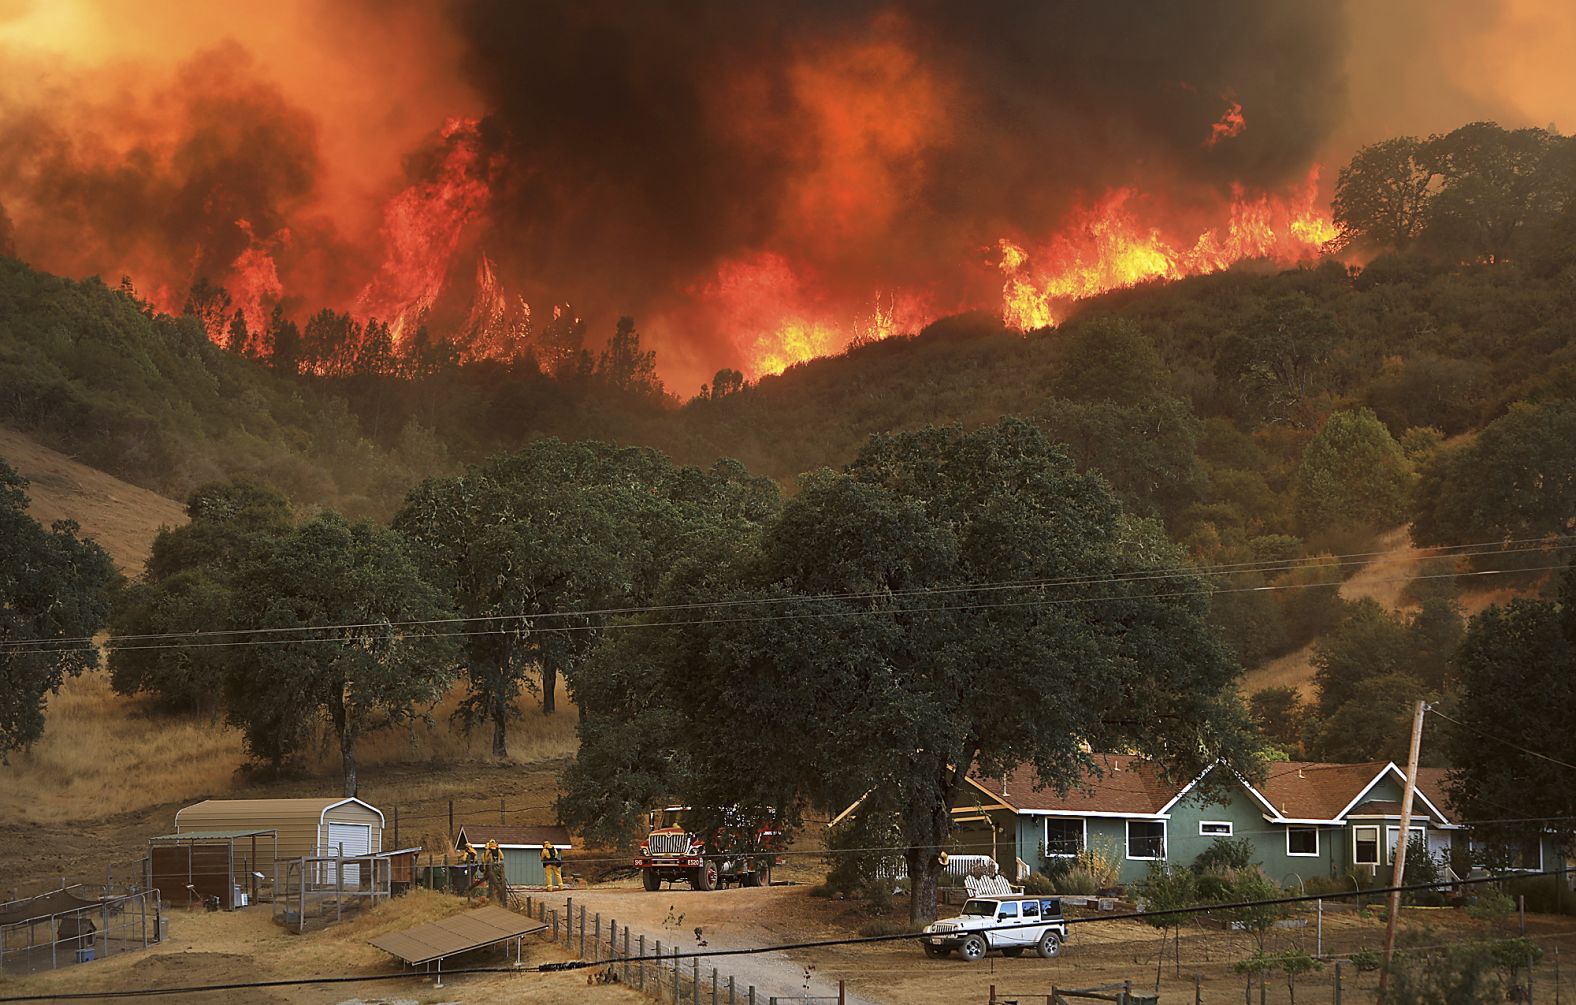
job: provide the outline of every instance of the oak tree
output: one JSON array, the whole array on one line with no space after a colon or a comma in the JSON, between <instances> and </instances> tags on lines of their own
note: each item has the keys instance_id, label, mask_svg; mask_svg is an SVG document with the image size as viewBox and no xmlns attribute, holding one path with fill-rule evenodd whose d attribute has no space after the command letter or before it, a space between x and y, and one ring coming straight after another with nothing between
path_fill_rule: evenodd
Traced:
<instances>
[{"instance_id":1,"label":"oak tree","mask_svg":"<svg viewBox=\"0 0 1576 1005\"><path fill-rule=\"evenodd\" d=\"M58 520L47 530L27 514L26 480L0 460L0 555L6 556L0 563L0 762L11 751L30 745L43 734L45 696L58 692L65 679L99 666L99 650L90 638L104 626L109 614L111 593L119 578L107 553L96 542L79 537L76 523Z\"/></svg>"},{"instance_id":2,"label":"oak tree","mask_svg":"<svg viewBox=\"0 0 1576 1005\"><path fill-rule=\"evenodd\" d=\"M943 427L873 437L849 468L812 474L759 539L677 562L660 602L670 610L640 616L582 672L580 696L586 720L578 763L608 770L629 763L649 785L699 806L772 806L789 822L809 803L836 808L875 788L896 812L913 892L912 920L932 918L952 805L968 772L1032 763L1042 784L1065 790L1092 764L1087 750L1130 748L1185 774L1227 752L1243 756L1249 741L1240 704L1229 690L1238 668L1203 623L1205 589L1189 577L1158 583L1133 574L1182 562L1154 525L1128 517L1102 480L1082 474L1028 422L1006 420L973 432ZM654 794L628 785L612 796L594 790L595 774L571 770L562 807L574 821L606 825Z\"/></svg>"}]
</instances>

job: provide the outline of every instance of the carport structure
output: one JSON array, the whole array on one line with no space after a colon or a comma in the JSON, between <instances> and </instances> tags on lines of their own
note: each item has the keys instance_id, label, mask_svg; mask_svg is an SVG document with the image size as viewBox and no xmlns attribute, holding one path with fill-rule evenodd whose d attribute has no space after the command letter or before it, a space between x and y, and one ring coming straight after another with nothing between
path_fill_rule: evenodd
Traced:
<instances>
[{"instance_id":1,"label":"carport structure","mask_svg":"<svg viewBox=\"0 0 1576 1005\"><path fill-rule=\"evenodd\" d=\"M444 959L471 951L514 942L516 950L516 967L521 964L521 945L524 936L544 930L546 926L524 915L496 906L485 906L429 923L369 940L370 944L398 958L409 966L435 970L437 978L436 987L442 987L442 963Z\"/></svg>"}]
</instances>

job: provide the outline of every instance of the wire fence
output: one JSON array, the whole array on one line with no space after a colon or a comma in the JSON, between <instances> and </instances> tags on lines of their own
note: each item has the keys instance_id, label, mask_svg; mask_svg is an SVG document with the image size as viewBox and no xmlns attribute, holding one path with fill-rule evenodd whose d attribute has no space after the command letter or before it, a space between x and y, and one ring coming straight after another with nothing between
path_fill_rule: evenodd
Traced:
<instances>
[{"instance_id":1,"label":"wire fence","mask_svg":"<svg viewBox=\"0 0 1576 1005\"><path fill-rule=\"evenodd\" d=\"M678 942L650 938L610 919L604 924L600 914L567 899L561 909L533 896L526 896L523 904L526 914L548 925L548 937L581 960L607 964L593 969L593 983L620 984L672 1005L812 1005L819 1002L846 1005L846 986L839 979L835 995L803 995L767 995L758 988L712 966L703 966L694 943L681 947Z\"/></svg>"},{"instance_id":2,"label":"wire fence","mask_svg":"<svg viewBox=\"0 0 1576 1005\"><path fill-rule=\"evenodd\" d=\"M157 891L141 890L123 895L85 898L76 890L66 888L47 895L0 905L0 948L0 972L15 977L103 959L126 952L146 949L162 940L162 909Z\"/></svg>"}]
</instances>

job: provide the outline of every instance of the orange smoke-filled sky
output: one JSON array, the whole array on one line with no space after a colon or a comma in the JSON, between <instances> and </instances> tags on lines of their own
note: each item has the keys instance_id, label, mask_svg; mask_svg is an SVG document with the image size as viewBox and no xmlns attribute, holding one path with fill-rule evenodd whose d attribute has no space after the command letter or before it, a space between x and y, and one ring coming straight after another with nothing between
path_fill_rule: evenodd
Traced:
<instances>
[{"instance_id":1,"label":"orange smoke-filled sky","mask_svg":"<svg viewBox=\"0 0 1576 1005\"><path fill-rule=\"evenodd\" d=\"M83 217L52 213L48 199L87 199L81 187L129 184L115 157L171 158L183 183L141 181L146 199L181 200L226 242L222 255L273 256L295 308L348 307L381 263L385 206L426 167L435 137L450 119L483 119L477 141L499 165L485 223L468 232L520 296L587 307L598 340L618 313L636 312L670 383L686 392L722 365L748 365L771 315L817 346L987 302L1000 280L991 257L998 238L1033 241L1121 186L1171 187L1177 217L1211 211L1201 192L1235 183L1296 186L1322 161L1324 188L1356 147L1390 135L1443 132L1470 120L1569 128L1576 115L1568 58L1576 49L1576 5L1560 0L1351 0L1317 43L1272 21L1237 45L1205 30L1198 57L1123 46L1110 29L1125 15L1040 7L1034 29L934 2L882 5L700 5L682 15L614 5L587 16L572 4L386 3L297 0L216 4L167 0L0 0L0 130L0 202L15 218L17 252L40 267L73 274L123 272L175 303L203 256L159 207L141 207L76 240ZM182 141L181 130L223 131L234 110L258 116L280 164L261 164L216 210L202 188L204 144ZM1064 53L1106 45L1082 75L1037 67L1034 30L1075 40ZM28 175L32 142L95 167L76 188ZM231 124L223 171L253 150L247 124ZM1231 21L1232 0L1208 0L1193 19ZM1231 79L1191 79L1224 65ZM1152 8L1138 3L1129 16L1149 22ZM135 229L159 230L160 238L125 238ZM474 275L473 261L454 263L453 274ZM817 327L837 314L841 335ZM1022 51L996 53L1028 33ZM203 104L210 87L230 103Z\"/></svg>"}]
</instances>

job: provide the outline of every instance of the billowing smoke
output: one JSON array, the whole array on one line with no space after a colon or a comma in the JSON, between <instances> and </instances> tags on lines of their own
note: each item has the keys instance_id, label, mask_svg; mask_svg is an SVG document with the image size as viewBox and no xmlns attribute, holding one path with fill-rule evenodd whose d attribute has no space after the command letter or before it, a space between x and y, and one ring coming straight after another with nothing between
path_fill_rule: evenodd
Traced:
<instances>
[{"instance_id":1,"label":"billowing smoke","mask_svg":"<svg viewBox=\"0 0 1576 1005\"><path fill-rule=\"evenodd\" d=\"M250 7L148 0L130 22L112 0L16 0L0 7L0 193L18 256L65 274L127 275L162 307L179 310L197 278L221 284L254 322L277 302L299 316L322 305L402 322L421 317L442 335L509 347L565 303L601 338L621 313L636 314L669 382L686 390L726 364L761 372L862 337L879 337L953 310L1002 305L1005 273L1035 319L1048 308L1033 256L1096 207L1124 212L1150 259L1152 228L1171 227L1164 250L1191 263L1237 260L1220 250L1284 208L1255 194L1308 190L1309 168L1377 138L1359 126L1386 88L1387 49L1356 30L1407 37L1402 27L1341 5L1255 0L1046 2L688 0L663 6L607 0L451 0L446 5L288 0ZM1318 228L1304 219L1303 246L1316 247ZM1504 22L1500 48L1524 36ZM1441 58L1435 76L1463 85ZM1093 284L1134 281L1119 269Z\"/></svg>"},{"instance_id":2,"label":"billowing smoke","mask_svg":"<svg viewBox=\"0 0 1576 1005\"><path fill-rule=\"evenodd\" d=\"M197 54L166 84L140 100L45 102L17 109L0 120L0 194L9 198L23 250L42 252L52 267L71 273L122 272L154 286L146 291L164 305L179 307L192 278L245 284L235 267L256 249L289 263L303 237L310 257L323 238L302 215L321 174L313 117L291 104L257 72L245 50L232 43ZM239 301L250 291L235 289Z\"/></svg>"},{"instance_id":3,"label":"billowing smoke","mask_svg":"<svg viewBox=\"0 0 1576 1005\"><path fill-rule=\"evenodd\" d=\"M1305 172L1342 107L1342 13L1330 5L1221 0L1206 4L1104 3L911 4L738 2L655 6L616 2L518 4L503 0L466 0L454 12L469 53L465 66L509 152L492 213L498 236L487 238L506 275L556 299L623 310L663 304L706 283L725 263L769 253L784 257L834 299L867 299L878 289L919 287L932 292L942 309L988 302L999 284L982 251L1004 235L1046 232L1076 202L1126 184L1163 188L1171 197L1218 199L1231 184L1272 187ZM1211 126L1235 103L1245 110L1248 126L1228 142L1210 144Z\"/></svg>"}]
</instances>

